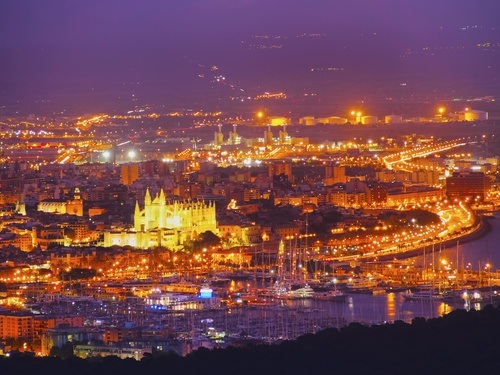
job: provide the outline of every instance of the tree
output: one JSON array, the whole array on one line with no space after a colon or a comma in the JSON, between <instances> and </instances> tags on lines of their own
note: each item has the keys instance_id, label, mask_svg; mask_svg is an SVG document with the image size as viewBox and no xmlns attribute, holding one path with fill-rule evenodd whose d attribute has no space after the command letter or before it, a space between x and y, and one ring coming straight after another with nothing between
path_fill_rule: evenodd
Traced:
<instances>
[{"instance_id":1,"label":"tree","mask_svg":"<svg viewBox=\"0 0 500 375\"><path fill-rule=\"evenodd\" d=\"M76 237L76 233L75 230L69 227L65 227L64 230L64 235L72 241L74 241Z\"/></svg>"},{"instance_id":2,"label":"tree","mask_svg":"<svg viewBox=\"0 0 500 375\"><path fill-rule=\"evenodd\" d=\"M203 233L201 233L198 237L198 239L193 242L193 250L196 251L200 251L204 248L213 247L213 246L217 246L221 243L221 239L215 234L211 231L207 231Z\"/></svg>"},{"instance_id":3,"label":"tree","mask_svg":"<svg viewBox=\"0 0 500 375\"><path fill-rule=\"evenodd\" d=\"M74 346L73 342L69 341L68 341L60 348L57 346L53 346L50 351L50 356L54 356L59 357L63 359L71 358L74 354L73 349L74 351Z\"/></svg>"},{"instance_id":4,"label":"tree","mask_svg":"<svg viewBox=\"0 0 500 375\"><path fill-rule=\"evenodd\" d=\"M68 280L89 279L95 277L97 274L96 270L91 268L72 268L71 270L67 272L63 270L62 272L61 270L60 278L63 280Z\"/></svg>"}]
</instances>

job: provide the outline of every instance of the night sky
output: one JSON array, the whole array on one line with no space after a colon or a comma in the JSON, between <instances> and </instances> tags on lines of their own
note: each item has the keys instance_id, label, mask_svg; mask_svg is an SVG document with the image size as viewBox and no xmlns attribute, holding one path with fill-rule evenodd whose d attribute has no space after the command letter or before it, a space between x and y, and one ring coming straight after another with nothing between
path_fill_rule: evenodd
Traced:
<instances>
[{"instance_id":1,"label":"night sky","mask_svg":"<svg viewBox=\"0 0 500 375\"><path fill-rule=\"evenodd\" d=\"M500 2L493 0L292 0L88 0L84 1L50 0L0 0L0 98L5 104L17 99L26 103L41 99L60 100L79 99L82 103L93 96L111 102L136 93L145 101L159 101L174 97L187 101L194 98L280 90L296 93L314 89L331 92L333 87L342 88L372 84L378 87L408 81L424 86L443 79L451 93L459 89L461 95L494 94L500 69ZM312 74L311 69L326 69L332 67L343 69L340 73ZM212 80L219 74L225 77L224 87L220 87ZM465 85L472 87L470 94L464 89ZM268 34L270 39L254 38ZM304 34L314 34L319 36L298 37ZM214 64L219 68L216 72L210 69Z\"/></svg>"}]
</instances>

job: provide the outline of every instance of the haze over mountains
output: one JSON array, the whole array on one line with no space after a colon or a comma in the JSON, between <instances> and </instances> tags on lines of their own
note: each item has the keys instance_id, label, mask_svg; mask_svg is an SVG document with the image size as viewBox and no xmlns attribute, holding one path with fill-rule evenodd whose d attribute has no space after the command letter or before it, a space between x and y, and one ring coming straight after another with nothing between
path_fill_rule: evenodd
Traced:
<instances>
[{"instance_id":1,"label":"haze over mountains","mask_svg":"<svg viewBox=\"0 0 500 375\"><path fill-rule=\"evenodd\" d=\"M500 92L500 26L495 16L500 10L500 5L491 1L442 1L437 4L429 0L415 2L388 0L286 2L281 0L232 2L223 0L158 1L79 1L68 3L58 0L40 2L27 0L19 4L4 1L0 18L0 104L4 107L32 107L49 101L54 105L67 105L77 111L112 110L140 103L212 106L221 102L234 103L265 92L285 92L290 99L311 95L318 100L336 102L340 105L366 101L417 101L494 96Z\"/></svg>"}]
</instances>

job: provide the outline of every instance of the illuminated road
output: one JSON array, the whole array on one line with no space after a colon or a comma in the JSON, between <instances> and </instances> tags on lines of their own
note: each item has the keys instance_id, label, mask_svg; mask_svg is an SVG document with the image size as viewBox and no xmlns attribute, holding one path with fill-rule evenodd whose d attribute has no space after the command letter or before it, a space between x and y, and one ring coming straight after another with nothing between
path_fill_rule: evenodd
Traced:
<instances>
[{"instance_id":1,"label":"illuminated road","mask_svg":"<svg viewBox=\"0 0 500 375\"><path fill-rule=\"evenodd\" d=\"M433 143L432 145L428 145L419 147L415 147L410 149L393 154L388 155L382 158L382 160L386 167L391 170L398 169L404 170L408 170L410 166L408 165L407 161L417 158L423 157L445 151L450 150L450 149L463 146L467 144L464 139L460 139L439 143Z\"/></svg>"},{"instance_id":2,"label":"illuminated road","mask_svg":"<svg viewBox=\"0 0 500 375\"><path fill-rule=\"evenodd\" d=\"M378 244L377 248L360 254L346 256L330 257L324 257L323 260L344 262L347 261L367 261L382 257L402 255L430 245L442 243L451 240L457 240L462 237L470 234L477 230L480 226L474 225L476 217L473 212L460 202L458 205L447 205L438 203L436 213L440 216L442 224L441 228L431 229L427 231L408 233L404 236L398 234L391 240ZM428 241L429 237L433 240Z\"/></svg>"}]
</instances>

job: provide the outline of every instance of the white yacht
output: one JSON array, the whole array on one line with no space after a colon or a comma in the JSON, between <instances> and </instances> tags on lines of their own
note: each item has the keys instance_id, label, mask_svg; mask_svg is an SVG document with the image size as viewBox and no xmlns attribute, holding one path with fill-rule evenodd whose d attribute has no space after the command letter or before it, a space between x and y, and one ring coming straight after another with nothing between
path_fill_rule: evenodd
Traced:
<instances>
[{"instance_id":1,"label":"white yacht","mask_svg":"<svg viewBox=\"0 0 500 375\"><path fill-rule=\"evenodd\" d=\"M422 291L417 291L415 292L409 291L405 293L402 293L402 295L405 300L414 301L420 301L439 300L443 300L444 296L440 293L436 292L432 290L420 290Z\"/></svg>"},{"instance_id":2,"label":"white yacht","mask_svg":"<svg viewBox=\"0 0 500 375\"><path fill-rule=\"evenodd\" d=\"M304 299L313 298L315 294L314 290L307 284L304 285L304 286L298 289L289 291L288 294L289 298L296 299Z\"/></svg>"}]
</instances>

